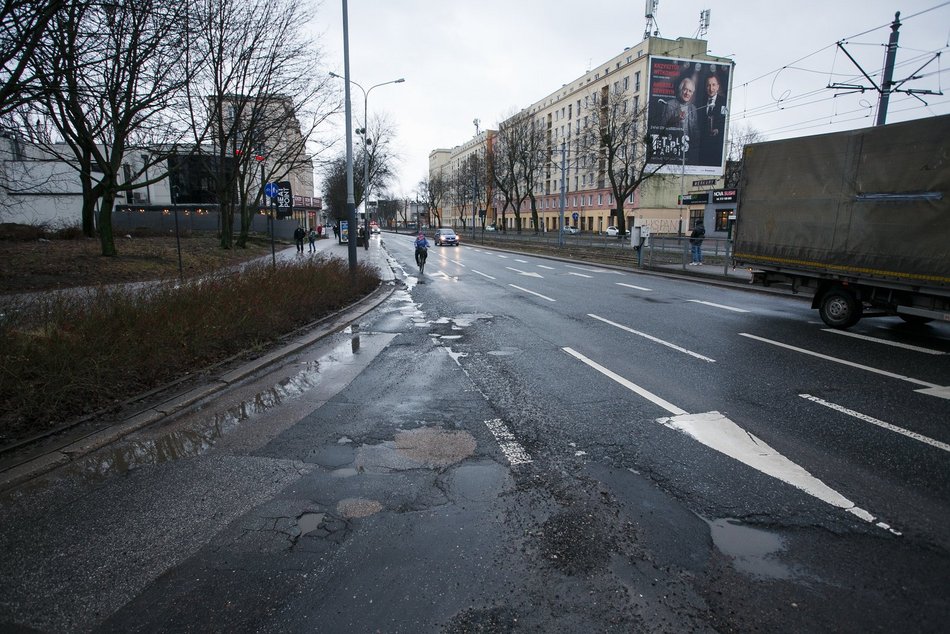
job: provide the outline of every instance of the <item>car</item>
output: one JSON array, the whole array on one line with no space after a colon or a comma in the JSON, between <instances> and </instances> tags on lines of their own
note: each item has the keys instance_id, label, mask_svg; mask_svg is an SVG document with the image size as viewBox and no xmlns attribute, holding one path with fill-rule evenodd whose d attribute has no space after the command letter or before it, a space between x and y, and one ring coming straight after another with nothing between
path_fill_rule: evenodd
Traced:
<instances>
[{"instance_id":1,"label":"car","mask_svg":"<svg viewBox=\"0 0 950 634\"><path fill-rule=\"evenodd\" d=\"M621 234L617 227L611 225L606 228L605 233L608 236L615 237ZM624 232L623 235L627 235L627 232Z\"/></svg>"},{"instance_id":2,"label":"car","mask_svg":"<svg viewBox=\"0 0 950 634\"><path fill-rule=\"evenodd\" d=\"M434 240L435 246L443 246L447 245L458 246L460 242L459 238L452 228L441 228L436 230Z\"/></svg>"},{"instance_id":3,"label":"car","mask_svg":"<svg viewBox=\"0 0 950 634\"><path fill-rule=\"evenodd\" d=\"M487 231L491 232L496 231L496 227L493 225L488 225L485 227L485 231Z\"/></svg>"},{"instance_id":4,"label":"car","mask_svg":"<svg viewBox=\"0 0 950 634\"><path fill-rule=\"evenodd\" d=\"M571 226L565 226L562 231L566 234L572 235L580 233L580 231L577 227Z\"/></svg>"},{"instance_id":5,"label":"car","mask_svg":"<svg viewBox=\"0 0 950 634\"><path fill-rule=\"evenodd\" d=\"M374 222L370 224L370 232L373 234L378 234L380 233L380 229L379 225Z\"/></svg>"}]
</instances>

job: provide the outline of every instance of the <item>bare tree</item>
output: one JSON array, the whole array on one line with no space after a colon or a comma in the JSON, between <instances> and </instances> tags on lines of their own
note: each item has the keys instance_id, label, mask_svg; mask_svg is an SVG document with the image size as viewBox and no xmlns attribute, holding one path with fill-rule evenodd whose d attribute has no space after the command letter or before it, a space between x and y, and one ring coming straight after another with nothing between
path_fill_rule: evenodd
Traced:
<instances>
[{"instance_id":1,"label":"bare tree","mask_svg":"<svg viewBox=\"0 0 950 634\"><path fill-rule=\"evenodd\" d=\"M96 200L101 201L97 222L103 256L116 256L112 227L112 212L118 193L139 187L122 173L127 155L133 148L173 147L186 133L179 109L193 67L189 64L188 4L172 0L115 0L108 2L70 2L50 21L50 28L32 62L39 87L37 99L20 110L28 121L31 114L48 122L67 145L71 154L59 156L78 171L84 194L83 207L84 226L88 224ZM102 175L94 179L93 171Z\"/></svg>"},{"instance_id":2,"label":"bare tree","mask_svg":"<svg viewBox=\"0 0 950 634\"><path fill-rule=\"evenodd\" d=\"M232 247L235 204L240 212L240 226L237 246L245 247L254 213L263 205L263 183L281 180L295 172L312 172L314 158L328 149L329 143L318 136L318 128L340 108L338 92L326 72L320 72L321 52L304 29L312 11L300 0L198 0L196 11L197 35L195 47L207 61L192 91L192 125L195 139L210 138L214 181L222 217L221 246Z\"/></svg>"},{"instance_id":3,"label":"bare tree","mask_svg":"<svg viewBox=\"0 0 950 634\"><path fill-rule=\"evenodd\" d=\"M33 63L37 50L41 47L43 38L56 14L63 8L66 0L5 0L0 7L0 117L30 102L41 85L34 74L40 68Z\"/></svg>"},{"instance_id":4,"label":"bare tree","mask_svg":"<svg viewBox=\"0 0 950 634\"><path fill-rule=\"evenodd\" d=\"M514 212L517 231L522 229L522 207L526 200L531 199L532 223L537 232L540 228L534 191L540 172L540 168L547 154L546 141L542 128L532 115L526 111L522 111L506 118L499 128L491 155L492 161L489 167L495 185L499 190L503 197L502 226L506 230L505 210L510 206Z\"/></svg>"},{"instance_id":5,"label":"bare tree","mask_svg":"<svg viewBox=\"0 0 950 634\"><path fill-rule=\"evenodd\" d=\"M743 151L746 145L766 140L760 132L750 126L731 128L727 147L728 151L724 177L724 184L726 188L738 188L742 170Z\"/></svg>"},{"instance_id":6,"label":"bare tree","mask_svg":"<svg viewBox=\"0 0 950 634\"><path fill-rule=\"evenodd\" d=\"M427 178L420 181L417 186L416 191L418 201L424 205L430 218L435 218L435 226L442 227L442 207L449 193L449 188L446 179L443 174L440 172L431 175Z\"/></svg>"},{"instance_id":7,"label":"bare tree","mask_svg":"<svg viewBox=\"0 0 950 634\"><path fill-rule=\"evenodd\" d=\"M593 105L589 112L590 122L577 139L577 163L580 169L589 169L591 176L596 175L597 187L604 187L608 181L615 204L616 225L621 235L626 232L625 202L634 191L666 165L662 162L652 163L652 146L646 133L646 107L639 107L627 91L612 89L604 86L599 93L591 94L590 101Z\"/></svg>"}]
</instances>

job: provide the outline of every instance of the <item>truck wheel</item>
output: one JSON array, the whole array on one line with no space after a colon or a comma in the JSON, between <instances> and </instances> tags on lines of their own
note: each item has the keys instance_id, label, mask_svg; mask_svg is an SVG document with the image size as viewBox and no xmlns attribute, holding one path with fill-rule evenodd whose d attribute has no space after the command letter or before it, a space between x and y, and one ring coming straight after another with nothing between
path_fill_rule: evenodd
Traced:
<instances>
[{"instance_id":1,"label":"truck wheel","mask_svg":"<svg viewBox=\"0 0 950 634\"><path fill-rule=\"evenodd\" d=\"M824 323L833 328L840 329L846 329L854 325L860 320L863 309L862 305L851 292L839 287L831 289L822 298L819 308L819 314Z\"/></svg>"}]
</instances>

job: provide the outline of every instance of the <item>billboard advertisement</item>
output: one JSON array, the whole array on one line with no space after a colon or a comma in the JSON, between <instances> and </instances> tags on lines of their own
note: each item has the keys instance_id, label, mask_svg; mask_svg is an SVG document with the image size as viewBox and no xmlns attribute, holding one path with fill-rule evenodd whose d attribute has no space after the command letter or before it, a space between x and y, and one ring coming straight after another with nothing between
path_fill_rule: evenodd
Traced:
<instances>
[{"instance_id":1,"label":"billboard advertisement","mask_svg":"<svg viewBox=\"0 0 950 634\"><path fill-rule=\"evenodd\" d=\"M726 125L728 113L728 96L732 71L731 65L698 60L658 57L651 57L649 61L649 85L648 129L651 151L651 163L663 165L660 173L723 175Z\"/></svg>"}]
</instances>

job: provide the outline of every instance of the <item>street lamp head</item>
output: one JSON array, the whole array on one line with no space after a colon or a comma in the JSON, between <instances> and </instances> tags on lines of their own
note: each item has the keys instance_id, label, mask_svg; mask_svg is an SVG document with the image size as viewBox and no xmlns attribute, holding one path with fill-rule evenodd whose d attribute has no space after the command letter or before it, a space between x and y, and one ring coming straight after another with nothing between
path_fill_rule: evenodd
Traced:
<instances>
[{"instance_id":1,"label":"street lamp head","mask_svg":"<svg viewBox=\"0 0 950 634\"><path fill-rule=\"evenodd\" d=\"M329 76L336 78L341 78L343 77L331 71L329 72Z\"/></svg>"},{"instance_id":2,"label":"street lamp head","mask_svg":"<svg viewBox=\"0 0 950 634\"><path fill-rule=\"evenodd\" d=\"M404 78L400 78L394 81L396 82L393 83L404 83L405 81L405 79Z\"/></svg>"}]
</instances>

